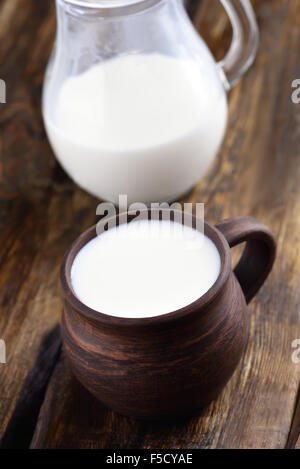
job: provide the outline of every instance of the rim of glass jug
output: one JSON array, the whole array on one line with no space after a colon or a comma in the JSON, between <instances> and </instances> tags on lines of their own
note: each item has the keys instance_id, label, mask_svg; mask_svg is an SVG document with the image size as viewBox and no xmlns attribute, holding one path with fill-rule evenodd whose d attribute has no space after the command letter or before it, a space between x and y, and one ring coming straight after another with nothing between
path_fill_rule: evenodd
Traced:
<instances>
[{"instance_id":1,"label":"rim of glass jug","mask_svg":"<svg viewBox=\"0 0 300 469\"><path fill-rule=\"evenodd\" d=\"M62 3L65 3L75 7L81 8L92 11L96 11L101 14L105 16L112 12L115 14L128 13L133 13L141 11L165 0L58 0Z\"/></svg>"}]
</instances>

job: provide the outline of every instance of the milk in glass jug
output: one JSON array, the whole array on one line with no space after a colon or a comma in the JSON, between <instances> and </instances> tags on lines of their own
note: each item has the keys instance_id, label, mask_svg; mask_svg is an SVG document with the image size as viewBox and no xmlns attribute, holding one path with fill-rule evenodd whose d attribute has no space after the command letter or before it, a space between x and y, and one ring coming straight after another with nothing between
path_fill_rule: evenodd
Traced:
<instances>
[{"instance_id":1,"label":"milk in glass jug","mask_svg":"<svg viewBox=\"0 0 300 469\"><path fill-rule=\"evenodd\" d=\"M70 177L81 187L98 198L118 203L119 195L126 194L129 202L171 202L189 191L206 172L217 154L225 133L228 112L226 93L249 67L255 57L258 41L258 30L251 4L248 0L221 0L232 22L233 38L229 51L222 62L216 63L207 46L194 28L187 14L182 0L56 0L58 26L55 46L46 73L43 96L43 114L47 133L56 157Z\"/></svg>"}]
</instances>

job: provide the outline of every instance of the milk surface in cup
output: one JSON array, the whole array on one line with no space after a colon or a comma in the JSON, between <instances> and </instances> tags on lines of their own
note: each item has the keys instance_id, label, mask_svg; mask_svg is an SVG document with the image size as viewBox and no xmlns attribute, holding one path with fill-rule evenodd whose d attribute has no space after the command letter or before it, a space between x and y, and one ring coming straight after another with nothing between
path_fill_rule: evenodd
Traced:
<instances>
[{"instance_id":1,"label":"milk surface in cup","mask_svg":"<svg viewBox=\"0 0 300 469\"><path fill-rule=\"evenodd\" d=\"M176 198L194 186L207 170L214 158L223 138L227 120L227 101L225 91L220 85L218 75L207 76L198 63L190 59L184 59L153 53L121 56L93 66L84 73L67 79L62 85L55 102L44 102L44 115L47 133L58 160L74 180L83 188L99 198L117 203L119 194L128 194L128 202L167 202Z\"/></svg>"},{"instance_id":2,"label":"milk surface in cup","mask_svg":"<svg viewBox=\"0 0 300 469\"><path fill-rule=\"evenodd\" d=\"M128 318L143 318L156 316L172 312L190 304L207 292L219 277L221 263L220 256L214 243L206 236L193 228L169 221L147 220L140 220L109 229L86 244L78 253L74 260L71 271L71 280L74 293L82 303L99 312L114 316Z\"/></svg>"}]
</instances>

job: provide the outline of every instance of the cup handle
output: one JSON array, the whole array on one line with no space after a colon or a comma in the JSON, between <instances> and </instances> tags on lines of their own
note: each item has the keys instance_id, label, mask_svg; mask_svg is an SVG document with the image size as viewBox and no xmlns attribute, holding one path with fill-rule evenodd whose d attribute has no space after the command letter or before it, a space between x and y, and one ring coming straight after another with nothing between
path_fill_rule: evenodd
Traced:
<instances>
[{"instance_id":1,"label":"cup handle","mask_svg":"<svg viewBox=\"0 0 300 469\"><path fill-rule=\"evenodd\" d=\"M273 235L269 229L258 221L251 217L237 217L223 221L215 227L222 232L231 248L243 242L247 242L241 258L234 270L234 272L240 284L245 296L246 301L248 304L256 294L267 278L272 268L276 254L276 243Z\"/></svg>"},{"instance_id":2,"label":"cup handle","mask_svg":"<svg viewBox=\"0 0 300 469\"><path fill-rule=\"evenodd\" d=\"M259 32L254 12L249 0L220 0L228 15L232 25L233 34L230 48L223 60L218 63L224 80L225 87L228 91L232 88L252 64L256 56L259 42Z\"/></svg>"}]
</instances>

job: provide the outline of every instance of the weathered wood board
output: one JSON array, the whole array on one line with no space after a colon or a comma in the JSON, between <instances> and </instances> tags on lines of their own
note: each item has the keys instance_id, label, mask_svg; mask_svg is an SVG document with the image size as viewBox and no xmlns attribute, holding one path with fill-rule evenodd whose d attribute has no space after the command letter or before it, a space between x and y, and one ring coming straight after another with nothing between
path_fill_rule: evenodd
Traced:
<instances>
[{"instance_id":1,"label":"weathered wood board","mask_svg":"<svg viewBox=\"0 0 300 469\"><path fill-rule=\"evenodd\" d=\"M300 114L300 105L291 102L291 82L300 76L299 50L300 46L300 2L296 0L254 0L254 5L261 32L261 46L255 65L229 96L230 114L227 134L217 160L207 176L185 200L206 203L205 217L212 223L229 216L245 214L254 216L271 228L278 240L278 256L272 275L249 307L250 335L247 349L238 369L218 400L188 421L169 424L142 423L116 415L92 398L72 377L63 357L58 361L48 387L31 447L64 448L279 448L296 444L299 425L295 422L288 443L300 380L300 365L292 362L292 341L300 337ZM4 435L28 374L34 363L43 335L60 320L61 307L58 273L63 253L76 236L95 221L97 201L76 187L56 164L44 133L40 108L40 97L44 70L52 45L55 28L54 2L50 0L0 0L0 77L7 82L7 104L0 104L0 335L7 345L7 365L0 365L0 438ZM194 8L194 22L219 60L223 56L230 40L230 26L217 1L203 0L198 8Z\"/></svg>"}]
</instances>

